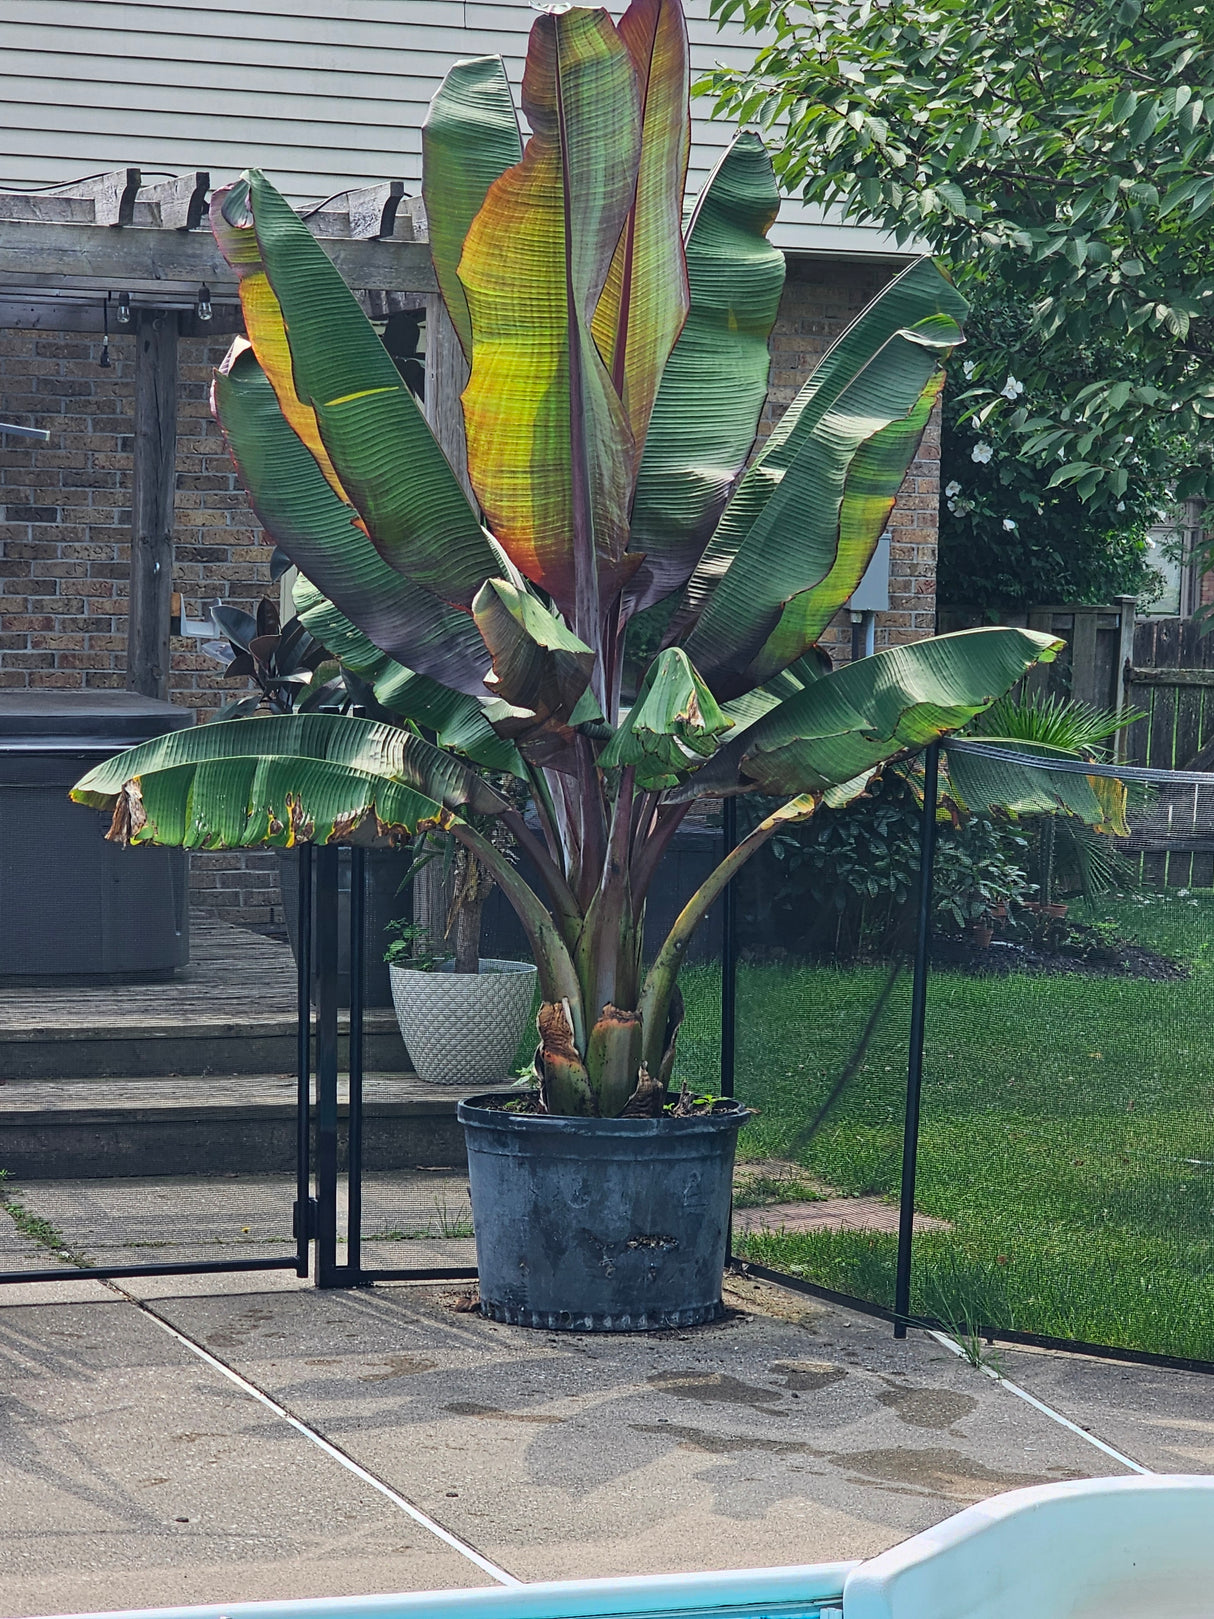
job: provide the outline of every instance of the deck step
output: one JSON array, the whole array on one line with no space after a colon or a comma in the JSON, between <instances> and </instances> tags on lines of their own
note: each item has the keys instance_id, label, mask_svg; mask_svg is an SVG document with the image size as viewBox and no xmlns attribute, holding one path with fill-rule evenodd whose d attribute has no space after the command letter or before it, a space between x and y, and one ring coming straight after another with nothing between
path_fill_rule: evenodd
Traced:
<instances>
[{"instance_id":1,"label":"deck step","mask_svg":"<svg viewBox=\"0 0 1214 1619\"><path fill-rule=\"evenodd\" d=\"M154 1020L99 1023L86 1029L48 1020L22 1028L0 1027L0 1081L114 1078L170 1078L185 1074L250 1075L292 1070L297 1060L297 1027L295 1017L262 1016L227 1019L195 1018L189 1022ZM408 1057L392 1012L373 1009L364 1014L364 1066L382 1073L408 1073ZM339 1020L339 1063L344 1067L348 1060L347 1019L344 1013Z\"/></svg>"},{"instance_id":2,"label":"deck step","mask_svg":"<svg viewBox=\"0 0 1214 1619\"><path fill-rule=\"evenodd\" d=\"M102 1179L110 1177L292 1173L296 1154L296 1084L290 1075L234 1073L165 1078L134 1076L80 1080L9 1080L0 1087L0 1167L16 1180ZM364 1080L364 1167L369 1171L462 1167L466 1162L463 1133L456 1117L457 1100L475 1088L429 1086L412 1074L370 1073ZM339 1142L343 1154L348 1095L344 1080L339 1087Z\"/></svg>"}]
</instances>

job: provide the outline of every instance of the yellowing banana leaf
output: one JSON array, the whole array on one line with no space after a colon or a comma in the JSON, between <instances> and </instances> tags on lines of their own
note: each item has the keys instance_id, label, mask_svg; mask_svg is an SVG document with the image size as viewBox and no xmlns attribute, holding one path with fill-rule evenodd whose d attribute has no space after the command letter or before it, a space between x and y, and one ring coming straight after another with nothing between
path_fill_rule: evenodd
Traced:
<instances>
[{"instance_id":1,"label":"yellowing banana leaf","mask_svg":"<svg viewBox=\"0 0 1214 1619\"><path fill-rule=\"evenodd\" d=\"M966 305L932 261L923 259L876 298L821 362L744 476L688 585L679 617L685 646L715 691L728 697L748 688L747 667L758 658L764 674L774 672L772 656L759 657L789 602L834 576L826 594L838 604L861 578L923 430L942 358L963 338L957 320ZM793 633L777 638L794 657L809 644L795 629L818 618L812 598L794 609ZM853 468L857 479L851 502L844 504Z\"/></svg>"},{"instance_id":2,"label":"yellowing banana leaf","mask_svg":"<svg viewBox=\"0 0 1214 1619\"><path fill-rule=\"evenodd\" d=\"M743 132L722 155L699 196L685 233L690 299L688 316L665 368L648 428L632 509L629 552L645 557L626 590L630 611L640 611L683 587L717 524L730 491L749 454L766 397L770 360L768 340L778 309L785 273L784 255L766 240L779 208L779 195L769 157L759 136Z\"/></svg>"},{"instance_id":3,"label":"yellowing banana leaf","mask_svg":"<svg viewBox=\"0 0 1214 1619\"><path fill-rule=\"evenodd\" d=\"M600 595L608 602L622 583L633 447L624 410L592 338L591 323L635 189L640 143L640 113L633 61L605 11L576 8L561 15L542 14L532 28L523 87L523 108L533 132L520 163L496 179L468 232L459 268L472 319L471 376L463 397L470 477L495 535L522 573L549 592L583 641L597 637Z\"/></svg>"},{"instance_id":4,"label":"yellowing banana leaf","mask_svg":"<svg viewBox=\"0 0 1214 1619\"><path fill-rule=\"evenodd\" d=\"M466 355L471 354L472 338L471 319L458 268L469 226L478 212L493 181L522 158L522 146L513 99L501 56L486 56L455 63L434 96L422 127L422 193L426 209L431 255L438 283L454 328Z\"/></svg>"},{"instance_id":5,"label":"yellowing banana leaf","mask_svg":"<svg viewBox=\"0 0 1214 1619\"><path fill-rule=\"evenodd\" d=\"M599 764L603 770L633 764L638 785L651 791L675 786L718 748L718 738L732 727L732 720L724 714L681 648L669 648L659 654L647 672L635 702L600 755Z\"/></svg>"},{"instance_id":6,"label":"yellowing banana leaf","mask_svg":"<svg viewBox=\"0 0 1214 1619\"><path fill-rule=\"evenodd\" d=\"M342 490L357 510L373 543L391 567L445 600L466 608L486 577L498 572L492 546L410 391L352 293L306 225L260 171L250 169L246 177L251 218L266 276L286 328L292 384L299 399L312 409L321 440L337 472ZM260 357L258 329L250 324L249 337Z\"/></svg>"},{"instance_id":7,"label":"yellowing banana leaf","mask_svg":"<svg viewBox=\"0 0 1214 1619\"><path fill-rule=\"evenodd\" d=\"M634 64L641 107L641 146L634 201L626 219L592 323L596 344L625 408L636 457L640 455L663 370L687 316L689 295L682 236L682 205L690 145L689 46L681 0L633 0L617 26Z\"/></svg>"},{"instance_id":8,"label":"yellowing banana leaf","mask_svg":"<svg viewBox=\"0 0 1214 1619\"><path fill-rule=\"evenodd\" d=\"M1014 814L1069 813L1099 831L1128 837L1130 831L1125 818L1127 792L1124 784L1114 778L1083 775L1072 768L1080 762L1073 751L1044 744L983 735L981 739L955 738L947 749L947 772L950 791L964 809L981 810L1000 809ZM1070 768L1049 769L1051 760ZM1029 762L1033 757L1041 759L1040 767Z\"/></svg>"},{"instance_id":9,"label":"yellowing banana leaf","mask_svg":"<svg viewBox=\"0 0 1214 1619\"><path fill-rule=\"evenodd\" d=\"M267 842L289 846L298 841L339 841L409 832L447 810L466 808L476 813L498 814L507 802L474 771L410 731L338 714L312 713L233 720L176 732L125 751L91 770L71 792L75 801L115 813L110 835L121 840L200 848L245 847Z\"/></svg>"},{"instance_id":10,"label":"yellowing banana leaf","mask_svg":"<svg viewBox=\"0 0 1214 1619\"><path fill-rule=\"evenodd\" d=\"M293 585L293 598L297 613L311 634L335 655L344 667L368 683L382 707L435 733L438 745L486 768L525 777L525 771L516 748L492 729L481 700L443 685L408 668L383 653L301 574Z\"/></svg>"},{"instance_id":11,"label":"yellowing banana leaf","mask_svg":"<svg viewBox=\"0 0 1214 1619\"><path fill-rule=\"evenodd\" d=\"M248 182L244 179L213 193L209 211L211 229L221 253L238 275L238 287L248 338L237 337L227 360L231 364L250 338L263 370L272 384L284 416L312 454L333 491L344 500L346 494L321 439L313 408L297 395L282 309L267 277L250 210Z\"/></svg>"},{"instance_id":12,"label":"yellowing banana leaf","mask_svg":"<svg viewBox=\"0 0 1214 1619\"><path fill-rule=\"evenodd\" d=\"M124 790L112 826L115 840L209 850L264 846L294 847L297 842L382 844L400 839L434 822L443 814L440 806L408 786L367 776L327 761L240 757L203 763L189 770L167 771L134 781Z\"/></svg>"},{"instance_id":13,"label":"yellowing banana leaf","mask_svg":"<svg viewBox=\"0 0 1214 1619\"><path fill-rule=\"evenodd\" d=\"M213 406L257 515L273 539L309 579L386 654L458 691L480 697L490 661L471 617L390 568L356 524L356 512L331 491L313 457L282 416L274 392L249 348L231 357L214 381Z\"/></svg>"},{"instance_id":14,"label":"yellowing banana leaf","mask_svg":"<svg viewBox=\"0 0 1214 1619\"><path fill-rule=\"evenodd\" d=\"M773 795L816 793L849 781L885 762L919 750L942 735L960 728L1016 682L1035 662L1052 660L1062 643L1040 632L986 627L894 647L837 669L784 700L717 753L707 766L669 797L678 800L713 792L754 788Z\"/></svg>"}]
</instances>

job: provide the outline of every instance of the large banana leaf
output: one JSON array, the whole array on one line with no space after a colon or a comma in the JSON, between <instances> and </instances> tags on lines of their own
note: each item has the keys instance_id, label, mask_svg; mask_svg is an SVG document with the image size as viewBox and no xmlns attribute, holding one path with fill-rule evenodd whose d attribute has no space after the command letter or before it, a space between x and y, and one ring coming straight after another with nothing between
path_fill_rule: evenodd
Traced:
<instances>
[{"instance_id":1,"label":"large banana leaf","mask_svg":"<svg viewBox=\"0 0 1214 1619\"><path fill-rule=\"evenodd\" d=\"M935 372L906 416L894 421L860 446L848 469L838 520L838 543L834 563L821 582L793 596L784 607L775 626L746 671L746 684L765 681L813 648L837 611L853 593L873 554L876 539L884 531L906 471L916 454L929 420L943 389L945 377L942 369Z\"/></svg>"},{"instance_id":2,"label":"large banana leaf","mask_svg":"<svg viewBox=\"0 0 1214 1619\"><path fill-rule=\"evenodd\" d=\"M278 359L277 334L284 326L290 353L289 378L263 365L292 425L297 426L297 401L311 409L321 439L345 494L357 510L374 544L392 567L446 600L467 608L484 579L498 571L492 547L415 400L350 289L299 216L257 169L244 177L253 232L276 309L246 311L247 334L260 360L264 346Z\"/></svg>"},{"instance_id":3,"label":"large banana leaf","mask_svg":"<svg viewBox=\"0 0 1214 1619\"><path fill-rule=\"evenodd\" d=\"M493 181L522 158L522 144L512 95L501 56L488 56L458 62L451 68L434 97L422 127L422 193L426 209L431 255L438 283L453 325L466 356L472 352L471 317L458 269L467 233Z\"/></svg>"},{"instance_id":4,"label":"large banana leaf","mask_svg":"<svg viewBox=\"0 0 1214 1619\"><path fill-rule=\"evenodd\" d=\"M213 193L209 213L211 228L221 253L237 275L245 329L252 341L262 368L272 385L285 418L313 455L334 492L345 500L345 491L323 443L313 407L298 396L292 370L292 361L281 307L266 274L261 249L253 227L248 183L244 179Z\"/></svg>"},{"instance_id":5,"label":"large banana leaf","mask_svg":"<svg viewBox=\"0 0 1214 1619\"><path fill-rule=\"evenodd\" d=\"M940 362L962 337L958 321L966 305L931 260L922 260L880 294L824 358L741 481L689 584L679 617L688 651L716 692L731 697L752 683L746 672L794 599L834 575L829 597L845 599L863 573L920 438L938 387ZM802 625L814 621L813 605L798 603L794 611ZM794 657L811 642L784 635ZM761 664L762 674L774 672L770 655Z\"/></svg>"},{"instance_id":6,"label":"large banana leaf","mask_svg":"<svg viewBox=\"0 0 1214 1619\"><path fill-rule=\"evenodd\" d=\"M846 665L788 697L726 746L689 782L670 794L676 800L712 792L754 788L771 795L815 793L837 786L963 726L1039 661L1051 661L1062 643L1040 632L988 627L898 646Z\"/></svg>"},{"instance_id":7,"label":"large banana leaf","mask_svg":"<svg viewBox=\"0 0 1214 1619\"><path fill-rule=\"evenodd\" d=\"M640 455L663 370L688 313L688 285L682 237L682 205L690 145L689 44L681 0L633 0L617 26L635 67L641 106L641 150L634 197L591 325L598 349L624 405L636 455Z\"/></svg>"},{"instance_id":8,"label":"large banana leaf","mask_svg":"<svg viewBox=\"0 0 1214 1619\"><path fill-rule=\"evenodd\" d=\"M984 736L981 741L954 738L947 749L947 775L951 794L964 809L989 811L997 809L1018 814L1072 814L1100 832L1129 836L1125 815L1127 795L1126 785L1114 778L1077 773L1073 767L1081 761L1072 750L1039 743ZM1042 761L1039 767L1029 762L1034 756ZM1051 761L1067 768L1049 769Z\"/></svg>"},{"instance_id":9,"label":"large banana leaf","mask_svg":"<svg viewBox=\"0 0 1214 1619\"><path fill-rule=\"evenodd\" d=\"M93 768L71 792L76 802L115 811L113 834L127 841L209 848L329 841L412 832L449 809L496 815L509 805L479 774L412 732L345 715L312 713L233 720L179 731L132 748Z\"/></svg>"},{"instance_id":10,"label":"large banana leaf","mask_svg":"<svg viewBox=\"0 0 1214 1619\"><path fill-rule=\"evenodd\" d=\"M383 651L409 667L471 696L484 695L483 678L490 668L488 655L471 617L390 568L355 524L355 513L327 485L314 459L288 425L252 350L235 345L214 385L214 407L257 515L277 544L318 588Z\"/></svg>"},{"instance_id":11,"label":"large banana leaf","mask_svg":"<svg viewBox=\"0 0 1214 1619\"><path fill-rule=\"evenodd\" d=\"M634 450L624 409L592 337L591 322L635 191L640 145L640 110L633 61L606 11L576 8L561 15L542 14L533 25L523 85L523 107L533 132L520 163L496 179L468 233L459 269L472 317L471 376L463 397L469 474L494 534L522 572L549 592L583 641L598 635L600 583L608 600L621 584Z\"/></svg>"},{"instance_id":12,"label":"large banana leaf","mask_svg":"<svg viewBox=\"0 0 1214 1619\"><path fill-rule=\"evenodd\" d=\"M766 395L770 361L768 338L777 314L785 273L785 257L766 240L779 208L779 196L769 156L757 135L744 133L723 153L696 202L686 233L686 259L690 293L689 315L667 363L649 425L632 509L629 551L645 558L626 590L630 609L637 612L682 588L697 564L753 443Z\"/></svg>"},{"instance_id":13,"label":"large banana leaf","mask_svg":"<svg viewBox=\"0 0 1214 1619\"><path fill-rule=\"evenodd\" d=\"M301 574L293 585L293 597L297 613L310 632L351 671L369 685L381 707L434 733L440 746L490 770L526 777L516 747L496 733L488 721L483 701L443 685L408 668L383 653Z\"/></svg>"}]
</instances>

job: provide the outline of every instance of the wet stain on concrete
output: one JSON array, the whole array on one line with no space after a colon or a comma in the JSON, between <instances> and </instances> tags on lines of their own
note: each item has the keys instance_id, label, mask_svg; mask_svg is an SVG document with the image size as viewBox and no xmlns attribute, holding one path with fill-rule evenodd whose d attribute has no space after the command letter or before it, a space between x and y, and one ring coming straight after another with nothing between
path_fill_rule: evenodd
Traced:
<instances>
[{"instance_id":1,"label":"wet stain on concrete","mask_svg":"<svg viewBox=\"0 0 1214 1619\"><path fill-rule=\"evenodd\" d=\"M866 1483L873 1481L905 1485L950 1499L979 1500L993 1493L1079 1476L1061 1469L1049 1469L1049 1476L993 1469L954 1448L933 1448L921 1449L893 1447L852 1453L833 1453L828 1459L836 1466L849 1472L853 1482Z\"/></svg>"},{"instance_id":2,"label":"wet stain on concrete","mask_svg":"<svg viewBox=\"0 0 1214 1619\"><path fill-rule=\"evenodd\" d=\"M704 1404L722 1403L743 1406L759 1410L768 1410L783 1399L780 1391L746 1383L727 1374L719 1373L687 1373L683 1374L653 1374L648 1379L649 1385L657 1391Z\"/></svg>"},{"instance_id":3,"label":"wet stain on concrete","mask_svg":"<svg viewBox=\"0 0 1214 1619\"><path fill-rule=\"evenodd\" d=\"M634 1432L664 1437L679 1447L717 1456L763 1453L779 1457L800 1455L824 1462L846 1476L848 1483L893 1490L897 1493L928 1494L952 1501L972 1502L1003 1491L1082 1475L1054 1466L1042 1474L1019 1473L992 1468L954 1448L924 1448L894 1447L851 1452L826 1451L801 1441L776 1439L760 1435L723 1435L683 1424L630 1424Z\"/></svg>"},{"instance_id":4,"label":"wet stain on concrete","mask_svg":"<svg viewBox=\"0 0 1214 1619\"><path fill-rule=\"evenodd\" d=\"M714 1433L694 1427L671 1423L653 1424L634 1424L629 1427L635 1432L662 1436L675 1441L681 1446L714 1455L725 1455L759 1451L781 1456L795 1454L821 1457L824 1453L802 1442L779 1440L757 1435L733 1436Z\"/></svg>"},{"instance_id":5,"label":"wet stain on concrete","mask_svg":"<svg viewBox=\"0 0 1214 1619\"><path fill-rule=\"evenodd\" d=\"M358 1381L371 1382L386 1381L397 1377L421 1373L432 1370L437 1366L436 1362L421 1356L406 1354L398 1354L385 1357L383 1363L386 1369L361 1375Z\"/></svg>"},{"instance_id":6,"label":"wet stain on concrete","mask_svg":"<svg viewBox=\"0 0 1214 1619\"><path fill-rule=\"evenodd\" d=\"M817 1392L845 1378L848 1374L846 1369L826 1362L804 1361L777 1361L770 1366L772 1373L782 1377L785 1389L794 1392Z\"/></svg>"},{"instance_id":7,"label":"wet stain on concrete","mask_svg":"<svg viewBox=\"0 0 1214 1619\"><path fill-rule=\"evenodd\" d=\"M561 1423L565 1418L537 1413L524 1413L508 1411L472 1402L456 1401L444 1405L443 1410L455 1416L478 1418L530 1424L553 1425Z\"/></svg>"},{"instance_id":8,"label":"wet stain on concrete","mask_svg":"<svg viewBox=\"0 0 1214 1619\"><path fill-rule=\"evenodd\" d=\"M956 1422L972 1414L978 1407L978 1401L972 1396L944 1389L892 1387L879 1392L876 1397L881 1404L892 1410L897 1419L910 1426L940 1431L952 1428Z\"/></svg>"},{"instance_id":9,"label":"wet stain on concrete","mask_svg":"<svg viewBox=\"0 0 1214 1619\"><path fill-rule=\"evenodd\" d=\"M264 1326L275 1319L272 1312L251 1308L237 1313L231 1325L206 1337L203 1342L213 1347L224 1348L237 1348L242 1346Z\"/></svg>"}]
</instances>

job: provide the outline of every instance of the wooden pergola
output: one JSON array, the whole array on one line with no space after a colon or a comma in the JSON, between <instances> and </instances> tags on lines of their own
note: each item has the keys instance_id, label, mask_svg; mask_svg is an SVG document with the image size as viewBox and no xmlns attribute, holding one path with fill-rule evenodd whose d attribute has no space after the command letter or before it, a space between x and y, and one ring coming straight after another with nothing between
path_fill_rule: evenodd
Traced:
<instances>
[{"instance_id":1,"label":"wooden pergola","mask_svg":"<svg viewBox=\"0 0 1214 1619\"><path fill-rule=\"evenodd\" d=\"M0 328L130 334L136 336L127 689L163 699L168 697L179 339L236 333L242 329L237 283L206 226L210 176L202 171L144 183L140 169L126 168L61 188L31 192L0 191ZM373 320L407 308L425 311L426 412L440 442L461 478L467 478L459 397L466 378L462 354L436 289L421 198L407 195L399 179L339 195L302 216Z\"/></svg>"}]
</instances>

